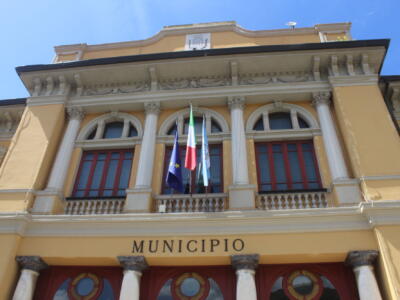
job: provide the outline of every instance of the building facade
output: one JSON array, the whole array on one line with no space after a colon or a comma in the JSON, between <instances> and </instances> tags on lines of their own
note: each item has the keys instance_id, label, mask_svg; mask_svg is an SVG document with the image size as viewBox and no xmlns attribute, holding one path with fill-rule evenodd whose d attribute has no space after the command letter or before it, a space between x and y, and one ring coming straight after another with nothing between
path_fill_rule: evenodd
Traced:
<instances>
[{"instance_id":1,"label":"building facade","mask_svg":"<svg viewBox=\"0 0 400 300\"><path fill-rule=\"evenodd\" d=\"M109 299L139 300L196 299L220 300L293 299L400 299L400 141L397 129L400 118L400 77L379 75L389 44L388 40L352 40L349 23L323 24L308 28L253 31L243 29L234 22L165 26L158 34L146 40L98 45L77 44L55 47L56 55L51 64L20 66L16 70L31 96L0 102L0 129L2 161L0 175L0 299L26 300ZM199 154L202 122L204 117L210 148L210 186L204 187L196 171L183 171L184 193L175 193L165 182L175 134L179 134L182 162L185 154L190 103L193 107Z\"/></svg>"}]
</instances>

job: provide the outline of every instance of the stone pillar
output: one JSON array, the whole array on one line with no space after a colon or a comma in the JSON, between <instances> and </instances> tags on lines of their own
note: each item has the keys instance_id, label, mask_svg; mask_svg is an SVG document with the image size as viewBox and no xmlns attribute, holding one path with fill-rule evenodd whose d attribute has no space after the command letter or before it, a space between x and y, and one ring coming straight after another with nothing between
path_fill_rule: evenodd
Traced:
<instances>
[{"instance_id":1,"label":"stone pillar","mask_svg":"<svg viewBox=\"0 0 400 300\"><path fill-rule=\"evenodd\" d=\"M344 204L357 203L361 201L361 195L359 189L358 182L349 178L349 174L346 165L343 153L329 108L330 100L330 92L313 93L313 104L317 110L319 122L321 127L322 135L331 175L334 187L334 192L339 203Z\"/></svg>"},{"instance_id":2,"label":"stone pillar","mask_svg":"<svg viewBox=\"0 0 400 300\"><path fill-rule=\"evenodd\" d=\"M382 299L375 276L374 271L373 264L378 256L378 251L372 250L365 251L352 251L348 253L346 260L346 264L352 266L355 274L360 300L382 300Z\"/></svg>"},{"instance_id":3,"label":"stone pillar","mask_svg":"<svg viewBox=\"0 0 400 300\"><path fill-rule=\"evenodd\" d=\"M39 276L39 272L44 269L47 268L47 264L38 256L17 256L16 259L21 269L21 273L13 296L12 300L28 300L32 299L34 294L37 278Z\"/></svg>"},{"instance_id":4,"label":"stone pillar","mask_svg":"<svg viewBox=\"0 0 400 300\"><path fill-rule=\"evenodd\" d=\"M140 294L140 280L142 275L142 271L148 268L148 265L146 261L144 256L119 256L118 259L121 265L124 269L123 278L120 294L120 300L139 300Z\"/></svg>"},{"instance_id":5,"label":"stone pillar","mask_svg":"<svg viewBox=\"0 0 400 300\"><path fill-rule=\"evenodd\" d=\"M255 198L254 196L255 186L249 184L248 166L247 157L247 142L245 133L245 129L243 117L243 113L245 98L243 97L229 97L228 103L231 113L231 128L232 162L232 179L233 185L229 187L229 207L232 209L244 208L245 209L253 209L255 206Z\"/></svg>"},{"instance_id":6,"label":"stone pillar","mask_svg":"<svg viewBox=\"0 0 400 300\"><path fill-rule=\"evenodd\" d=\"M69 119L68 124L54 162L47 186L45 190L37 193L37 196L32 209L32 213L51 213L61 208L61 200L63 197L63 189L76 139L79 131L82 119L84 115L82 109L73 107L67 109Z\"/></svg>"},{"instance_id":7,"label":"stone pillar","mask_svg":"<svg viewBox=\"0 0 400 300\"><path fill-rule=\"evenodd\" d=\"M146 103L145 108L146 116L145 121L144 132L141 145L140 157L137 172L135 186L133 189L127 190L127 198L124 211L129 212L144 212L149 211L150 207L151 193L151 188L156 142L158 115L160 111L160 107L159 103Z\"/></svg>"},{"instance_id":8,"label":"stone pillar","mask_svg":"<svg viewBox=\"0 0 400 300\"><path fill-rule=\"evenodd\" d=\"M231 262L233 267L236 271L237 278L236 299L239 300L257 300L257 294L255 280L255 270L258 266L259 256L258 254L253 254L249 255L231 255Z\"/></svg>"}]
</instances>

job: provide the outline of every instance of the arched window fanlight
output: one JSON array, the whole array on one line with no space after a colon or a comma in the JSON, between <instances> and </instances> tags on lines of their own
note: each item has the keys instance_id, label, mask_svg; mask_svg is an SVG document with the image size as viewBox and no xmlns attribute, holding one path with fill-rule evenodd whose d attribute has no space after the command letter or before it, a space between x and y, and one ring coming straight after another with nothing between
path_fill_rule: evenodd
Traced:
<instances>
[{"instance_id":1,"label":"arched window fanlight","mask_svg":"<svg viewBox=\"0 0 400 300\"><path fill-rule=\"evenodd\" d=\"M273 113L269 114L269 128L272 130L279 130L292 129L293 127L290 113L284 112L275 112L277 113Z\"/></svg>"},{"instance_id":2,"label":"arched window fanlight","mask_svg":"<svg viewBox=\"0 0 400 300\"><path fill-rule=\"evenodd\" d=\"M78 137L78 140L92 140L115 139L124 139L129 138L136 137L142 134L141 124L136 118L128 114L124 113L113 113L101 116L91 121L81 132Z\"/></svg>"},{"instance_id":3,"label":"arched window fanlight","mask_svg":"<svg viewBox=\"0 0 400 300\"><path fill-rule=\"evenodd\" d=\"M196 135L201 135L203 118L201 117L194 117L194 123L195 131ZM211 133L221 133L222 131L221 127L212 117L211 119ZM184 119L183 126L183 134L186 135L188 134L189 123L189 119L188 117ZM167 133L169 135L175 135L176 129L176 124L173 124L170 128Z\"/></svg>"},{"instance_id":4,"label":"arched window fanlight","mask_svg":"<svg viewBox=\"0 0 400 300\"><path fill-rule=\"evenodd\" d=\"M271 105L264 106L253 112L249 119L247 126L247 130L261 131L276 130L283 130L302 129L317 128L317 123L313 120L312 116L302 108L292 105L285 104L285 107L277 108Z\"/></svg>"}]
</instances>

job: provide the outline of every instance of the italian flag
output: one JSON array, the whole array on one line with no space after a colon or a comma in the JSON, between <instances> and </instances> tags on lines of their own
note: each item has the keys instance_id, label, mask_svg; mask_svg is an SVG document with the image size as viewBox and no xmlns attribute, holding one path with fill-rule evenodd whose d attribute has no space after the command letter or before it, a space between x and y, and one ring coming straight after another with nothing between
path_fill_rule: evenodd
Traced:
<instances>
[{"instance_id":1,"label":"italian flag","mask_svg":"<svg viewBox=\"0 0 400 300\"><path fill-rule=\"evenodd\" d=\"M194 120L193 115L192 106L190 106L190 115L189 122L188 135L186 152L185 163L185 168L186 168L192 171L196 168L196 142L195 137Z\"/></svg>"}]
</instances>

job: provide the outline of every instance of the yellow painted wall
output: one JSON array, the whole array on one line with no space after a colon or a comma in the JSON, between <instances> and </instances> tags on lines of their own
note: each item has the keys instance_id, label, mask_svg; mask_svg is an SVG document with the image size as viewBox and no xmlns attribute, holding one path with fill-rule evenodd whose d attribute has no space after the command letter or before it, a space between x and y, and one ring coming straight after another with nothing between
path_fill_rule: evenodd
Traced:
<instances>
[{"instance_id":1,"label":"yellow painted wall","mask_svg":"<svg viewBox=\"0 0 400 300\"><path fill-rule=\"evenodd\" d=\"M249 37L230 31L223 32L217 32L211 33L211 48L220 48L239 47L252 46L269 45L290 44L313 43L321 42L317 33L312 34L294 35L280 35L265 37ZM114 43L112 48L108 49L97 50L93 46L92 50L85 49L83 55L82 59L90 59L110 57L121 56L145 54L168 52L183 51L185 47L186 34L181 35L167 36L155 42L142 46L128 46L123 43ZM74 60L76 56L75 54L62 54L57 57L57 61L60 62Z\"/></svg>"},{"instance_id":2,"label":"yellow painted wall","mask_svg":"<svg viewBox=\"0 0 400 300\"><path fill-rule=\"evenodd\" d=\"M18 266L15 260L16 255L21 238L17 235L0 235L0 292L0 300L10 300L15 286L18 275Z\"/></svg>"},{"instance_id":3,"label":"yellow painted wall","mask_svg":"<svg viewBox=\"0 0 400 300\"><path fill-rule=\"evenodd\" d=\"M154 166L153 173L152 187L153 193L157 195L161 194L162 190L163 178L164 167L165 145L166 144L157 144L156 147Z\"/></svg>"},{"instance_id":4,"label":"yellow painted wall","mask_svg":"<svg viewBox=\"0 0 400 300\"><path fill-rule=\"evenodd\" d=\"M351 165L356 177L365 176L375 176L396 175L400 175L400 161L399 157L400 149L400 139L388 112L378 86L376 85L370 85L366 86L358 86L334 87L334 101L335 109L340 129L341 129L347 150L350 155ZM365 181L362 185L365 196L370 199L379 200L387 200L400 199L400 180L386 180L384 179L377 181Z\"/></svg>"},{"instance_id":5,"label":"yellow painted wall","mask_svg":"<svg viewBox=\"0 0 400 300\"><path fill-rule=\"evenodd\" d=\"M241 253L259 253L261 257L260 263L276 264L291 263L336 262L344 261L348 251L359 249L377 249L375 238L372 231L344 231L340 232L306 233L253 235L201 236L188 236L138 237L26 237L22 241L17 255L28 255L33 253L42 257L47 263L55 265L117 265L116 257L120 255L131 255L133 240L166 239L180 239L187 241L191 239L224 238L232 239L241 238L245 243L245 248ZM230 254L238 254L232 249L225 253L223 247L218 247L213 253L209 252L191 253L184 249L179 255L171 253L144 253L150 265L180 265L229 264Z\"/></svg>"},{"instance_id":6,"label":"yellow painted wall","mask_svg":"<svg viewBox=\"0 0 400 300\"><path fill-rule=\"evenodd\" d=\"M400 236L399 234L400 230L400 226L380 226L375 228L375 233L376 237L379 247L380 256L379 257L379 272L382 278L382 285L386 294L385 299L389 299L394 300L400 299Z\"/></svg>"},{"instance_id":7,"label":"yellow painted wall","mask_svg":"<svg viewBox=\"0 0 400 300\"><path fill-rule=\"evenodd\" d=\"M37 106L27 107L25 110L18 128L11 142L9 150L0 169L0 189L42 189L45 185L58 145L64 123L64 106L60 104L55 105ZM0 210L7 211L23 210L29 207L32 197L30 193L20 192L14 196L7 194L0 194Z\"/></svg>"}]
</instances>

